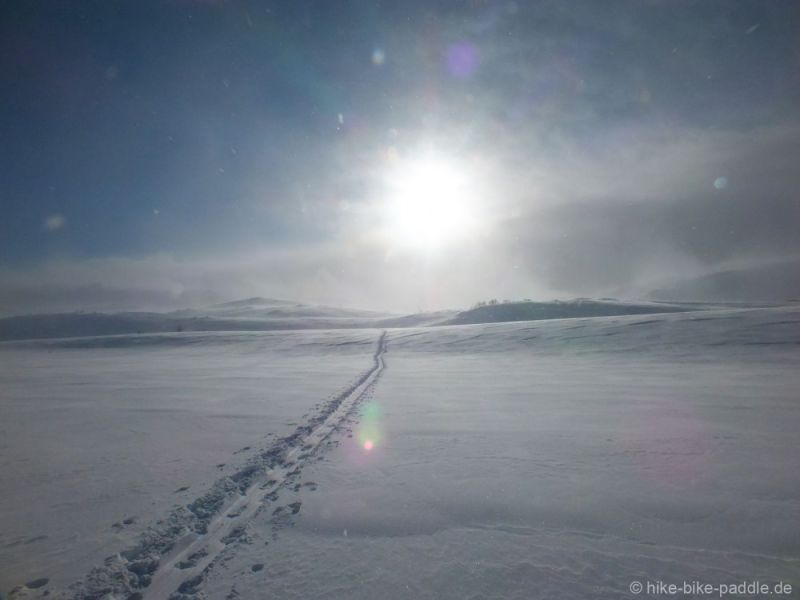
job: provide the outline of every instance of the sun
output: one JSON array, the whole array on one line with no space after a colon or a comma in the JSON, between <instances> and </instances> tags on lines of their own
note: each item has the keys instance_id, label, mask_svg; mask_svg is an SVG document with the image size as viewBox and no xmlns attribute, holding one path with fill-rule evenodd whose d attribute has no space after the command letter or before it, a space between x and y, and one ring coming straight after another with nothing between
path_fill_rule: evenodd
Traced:
<instances>
[{"instance_id":1,"label":"sun","mask_svg":"<svg viewBox=\"0 0 800 600\"><path fill-rule=\"evenodd\" d=\"M475 209L475 188L466 168L453 161L437 155L426 155L413 160L401 161L387 175L387 194L384 213L386 234L393 245L426 251L436 250L470 236L474 232L478 221Z\"/></svg>"}]
</instances>

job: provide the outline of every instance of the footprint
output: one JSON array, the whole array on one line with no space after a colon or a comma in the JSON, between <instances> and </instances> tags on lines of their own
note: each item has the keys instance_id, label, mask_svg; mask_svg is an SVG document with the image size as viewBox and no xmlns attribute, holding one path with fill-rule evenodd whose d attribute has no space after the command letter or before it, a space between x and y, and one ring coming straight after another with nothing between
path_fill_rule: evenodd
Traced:
<instances>
[{"instance_id":1,"label":"footprint","mask_svg":"<svg viewBox=\"0 0 800 600\"><path fill-rule=\"evenodd\" d=\"M176 565L180 569L188 569L194 567L200 559L208 555L208 550L205 548L197 551L188 556L186 561L181 561Z\"/></svg>"},{"instance_id":2,"label":"footprint","mask_svg":"<svg viewBox=\"0 0 800 600\"><path fill-rule=\"evenodd\" d=\"M25 546L26 545L49 539L47 535L37 535L39 536L32 537L24 541Z\"/></svg>"},{"instance_id":3,"label":"footprint","mask_svg":"<svg viewBox=\"0 0 800 600\"><path fill-rule=\"evenodd\" d=\"M177 591L181 594L192 594L196 592L198 587L202 584L203 580L202 575L198 575L187 580L180 584Z\"/></svg>"},{"instance_id":4,"label":"footprint","mask_svg":"<svg viewBox=\"0 0 800 600\"><path fill-rule=\"evenodd\" d=\"M237 526L224 536L220 541L227 546L239 540L244 537L245 533L245 526Z\"/></svg>"},{"instance_id":5,"label":"footprint","mask_svg":"<svg viewBox=\"0 0 800 600\"><path fill-rule=\"evenodd\" d=\"M49 583L49 578L40 578L26 583L25 586L30 589L37 589L43 587Z\"/></svg>"},{"instance_id":6,"label":"footprint","mask_svg":"<svg viewBox=\"0 0 800 600\"><path fill-rule=\"evenodd\" d=\"M116 522L111 525L112 529L116 532L122 531L125 527L125 526L130 525L136 522L136 517L127 517L120 522Z\"/></svg>"},{"instance_id":7,"label":"footprint","mask_svg":"<svg viewBox=\"0 0 800 600\"><path fill-rule=\"evenodd\" d=\"M229 592L226 597L226 600L235 600L241 597L240 596L240 595L234 584Z\"/></svg>"}]
</instances>

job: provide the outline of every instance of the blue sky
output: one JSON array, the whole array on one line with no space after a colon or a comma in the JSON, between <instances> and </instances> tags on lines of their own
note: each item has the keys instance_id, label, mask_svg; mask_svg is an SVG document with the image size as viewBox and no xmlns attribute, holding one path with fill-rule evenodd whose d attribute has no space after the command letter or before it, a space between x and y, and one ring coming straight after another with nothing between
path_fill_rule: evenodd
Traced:
<instances>
[{"instance_id":1,"label":"blue sky","mask_svg":"<svg viewBox=\"0 0 800 600\"><path fill-rule=\"evenodd\" d=\"M0 96L1 170L0 276L6 291L0 302L6 312L47 300L48 307L166 305L262 294L320 302L402 310L468 304L483 296L639 293L661 281L738 264L792 258L799 253L796 157L800 98L800 12L794 3L780 1L500 2L281 2L176 0L167 2L20 2L4 5L2 23L4 89ZM388 155L409 159L430 146L461 169L479 175L486 235L451 245L434 254L397 248L373 235Z\"/></svg>"}]
</instances>

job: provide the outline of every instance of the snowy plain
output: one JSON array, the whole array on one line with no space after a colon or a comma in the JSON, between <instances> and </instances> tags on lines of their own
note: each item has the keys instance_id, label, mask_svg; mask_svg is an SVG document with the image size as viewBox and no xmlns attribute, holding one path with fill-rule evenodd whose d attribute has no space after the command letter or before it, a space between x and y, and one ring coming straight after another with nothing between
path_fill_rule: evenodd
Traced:
<instances>
[{"instance_id":1,"label":"snowy plain","mask_svg":"<svg viewBox=\"0 0 800 600\"><path fill-rule=\"evenodd\" d=\"M381 343L381 330L247 333L163 334L4 344L2 350L3 436L0 467L0 581L6 590L23 583L48 583L16 589L9 597L130 598L630 598L632 582L732 584L752 580L800 588L800 453L795 442L800 424L800 307L621 316L388 330ZM233 481L210 516L189 509L215 482Z\"/></svg>"},{"instance_id":2,"label":"snowy plain","mask_svg":"<svg viewBox=\"0 0 800 600\"><path fill-rule=\"evenodd\" d=\"M57 588L72 583L110 554L125 547L175 503L185 503L244 460L248 447L258 447L267 439L287 434L308 410L350 382L372 355L374 334L366 331L318 332L171 334L152 336L122 336L8 344L0 347L0 400L3 417L0 427L0 592L4 593L20 583L48 577Z\"/></svg>"}]
</instances>

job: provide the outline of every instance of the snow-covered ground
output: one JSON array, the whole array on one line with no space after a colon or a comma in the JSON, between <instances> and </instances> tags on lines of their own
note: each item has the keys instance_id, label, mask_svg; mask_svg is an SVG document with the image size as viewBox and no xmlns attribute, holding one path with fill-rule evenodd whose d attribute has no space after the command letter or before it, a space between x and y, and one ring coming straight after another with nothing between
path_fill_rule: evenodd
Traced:
<instances>
[{"instance_id":1,"label":"snow-covered ground","mask_svg":"<svg viewBox=\"0 0 800 600\"><path fill-rule=\"evenodd\" d=\"M13 593L12 598L65 591L66 597L175 598L632 598L631 584L699 582L716 586L755 581L800 587L800 452L795 445L800 424L800 307L713 311L389 330L383 339L376 330L234 334L179 334L4 345L2 351L3 445L0 456L0 561L5 588L38 578L51 578L47 584ZM126 516L137 516L134 524L111 528ZM150 524L149 534L135 542L132 535Z\"/></svg>"},{"instance_id":2,"label":"snow-covered ground","mask_svg":"<svg viewBox=\"0 0 800 600\"><path fill-rule=\"evenodd\" d=\"M462 311L448 310L399 315L361 310L320 306L263 298L248 299L195 309L186 309L164 313L148 312L31 314L0 318L0 341L155 333L224 331L233 332L310 329L393 328L536 320L562 318L695 311L719 308L720 304L698 303L668 303L658 302L578 299L574 300L541 302L526 301L486 304Z\"/></svg>"},{"instance_id":3,"label":"snow-covered ground","mask_svg":"<svg viewBox=\"0 0 800 600\"><path fill-rule=\"evenodd\" d=\"M21 583L46 577L58 588L74 582L109 555L131 544L141 531L166 515L173 505L194 499L219 477L234 470L248 457L244 447L256 447L293 430L304 414L349 384L365 367L373 353L374 331L310 332L128 336L0 345L0 545L0 594Z\"/></svg>"}]
</instances>

